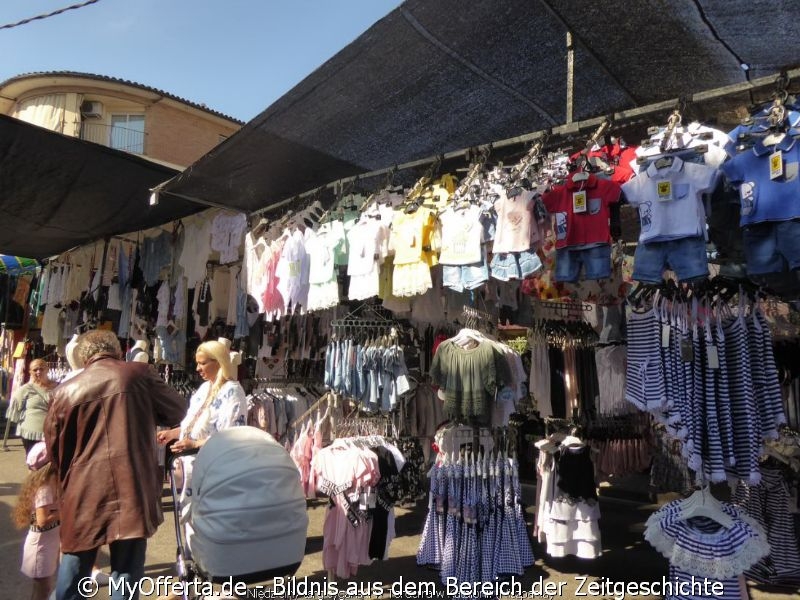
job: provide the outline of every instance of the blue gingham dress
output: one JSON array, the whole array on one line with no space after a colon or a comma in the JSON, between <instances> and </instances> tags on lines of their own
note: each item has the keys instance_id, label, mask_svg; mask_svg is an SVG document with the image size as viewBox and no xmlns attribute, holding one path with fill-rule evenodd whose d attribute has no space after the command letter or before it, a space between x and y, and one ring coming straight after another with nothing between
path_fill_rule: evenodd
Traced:
<instances>
[{"instance_id":1,"label":"blue gingham dress","mask_svg":"<svg viewBox=\"0 0 800 600\"><path fill-rule=\"evenodd\" d=\"M498 498L500 505L501 520L499 524L498 533L495 543L495 553L494 564L495 572L499 575L522 575L524 570L521 563L516 529L510 473L506 466L506 460L501 457L498 461L498 481L502 482L502 488Z\"/></svg>"},{"instance_id":2,"label":"blue gingham dress","mask_svg":"<svg viewBox=\"0 0 800 600\"><path fill-rule=\"evenodd\" d=\"M495 461L488 459L484 464L485 473L482 487L483 521L484 525L480 535L480 548L481 576L483 581L493 581L496 575L494 568L494 545L497 533L498 504L496 500L497 494L497 482Z\"/></svg>"},{"instance_id":3,"label":"blue gingham dress","mask_svg":"<svg viewBox=\"0 0 800 600\"><path fill-rule=\"evenodd\" d=\"M456 576L460 582L473 582L480 581L480 562L478 553L477 522L473 522L473 517L477 515L478 498L476 484L476 473L474 461L470 460L468 464L464 464L462 517L461 522L460 545L457 559Z\"/></svg>"},{"instance_id":4,"label":"blue gingham dress","mask_svg":"<svg viewBox=\"0 0 800 600\"><path fill-rule=\"evenodd\" d=\"M463 475L463 466L459 464L450 464L445 468L448 475L448 486L447 509L443 550L443 557L441 565L441 581L446 584L447 578L457 576L456 569L457 559L460 548L460 521Z\"/></svg>"},{"instance_id":5,"label":"blue gingham dress","mask_svg":"<svg viewBox=\"0 0 800 600\"><path fill-rule=\"evenodd\" d=\"M515 458L509 459L511 470L511 484L513 493L514 511L514 518L517 531L517 537L520 560L523 567L529 567L533 565L535 561L523 510L521 486L518 473L518 464Z\"/></svg>"},{"instance_id":6,"label":"blue gingham dress","mask_svg":"<svg viewBox=\"0 0 800 600\"><path fill-rule=\"evenodd\" d=\"M430 473L430 487L428 512L424 526L417 554L417 565L433 565L438 568L442 561L442 540L440 523L445 517L437 511L437 502L441 502L440 497L440 486L442 467L435 464Z\"/></svg>"}]
</instances>

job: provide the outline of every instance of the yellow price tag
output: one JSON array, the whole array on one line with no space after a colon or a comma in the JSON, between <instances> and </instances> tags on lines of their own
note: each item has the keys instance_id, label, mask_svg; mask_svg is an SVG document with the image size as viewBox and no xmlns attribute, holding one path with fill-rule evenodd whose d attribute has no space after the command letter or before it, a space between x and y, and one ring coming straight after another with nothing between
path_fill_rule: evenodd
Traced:
<instances>
[{"instance_id":1,"label":"yellow price tag","mask_svg":"<svg viewBox=\"0 0 800 600\"><path fill-rule=\"evenodd\" d=\"M587 191L579 191L573 193L573 213L585 213L587 210Z\"/></svg>"},{"instance_id":2,"label":"yellow price tag","mask_svg":"<svg viewBox=\"0 0 800 600\"><path fill-rule=\"evenodd\" d=\"M659 201L671 201L672 199L671 181L667 180L657 181L657 193Z\"/></svg>"},{"instance_id":3,"label":"yellow price tag","mask_svg":"<svg viewBox=\"0 0 800 600\"><path fill-rule=\"evenodd\" d=\"M773 180L782 177L784 171L783 166L782 151L778 150L770 155L770 179Z\"/></svg>"}]
</instances>

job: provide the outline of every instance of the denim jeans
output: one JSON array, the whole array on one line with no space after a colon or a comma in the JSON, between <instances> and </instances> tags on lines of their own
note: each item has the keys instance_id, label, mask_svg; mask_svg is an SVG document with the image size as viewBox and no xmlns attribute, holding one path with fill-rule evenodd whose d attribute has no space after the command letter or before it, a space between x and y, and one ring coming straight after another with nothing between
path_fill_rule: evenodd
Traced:
<instances>
[{"instance_id":1,"label":"denim jeans","mask_svg":"<svg viewBox=\"0 0 800 600\"><path fill-rule=\"evenodd\" d=\"M147 541L144 537L113 542L109 545L110 551L111 577L108 586L110 600L138 600L138 584L144 575L144 569ZM92 570L99 548L73 553L63 553L58 571L56 586L56 600L86 600L88 588L81 586L82 579L91 578ZM129 589L135 589L134 594L126 595Z\"/></svg>"}]
</instances>

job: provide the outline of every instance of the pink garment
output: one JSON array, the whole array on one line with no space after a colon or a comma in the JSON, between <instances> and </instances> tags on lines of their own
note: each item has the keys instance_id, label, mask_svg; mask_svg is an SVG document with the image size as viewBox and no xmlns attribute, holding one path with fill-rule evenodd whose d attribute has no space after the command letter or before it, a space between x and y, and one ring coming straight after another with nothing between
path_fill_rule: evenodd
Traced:
<instances>
[{"instance_id":1,"label":"pink garment","mask_svg":"<svg viewBox=\"0 0 800 600\"><path fill-rule=\"evenodd\" d=\"M43 532L28 531L23 548L22 564L20 569L23 574L31 578L42 578L54 575L58 567L60 551L60 525ZM37 490L34 499L34 509L56 504L55 494L51 486L45 485Z\"/></svg>"},{"instance_id":2,"label":"pink garment","mask_svg":"<svg viewBox=\"0 0 800 600\"><path fill-rule=\"evenodd\" d=\"M368 487L376 485L380 477L377 458L371 451L347 445L346 440L337 440L334 444L321 450L315 455L313 467L317 472L318 489L332 498L334 504L327 512L323 526L323 567L329 571L334 571L337 577L348 578L357 574L358 565L371 564L368 553L372 522L365 520L358 515L359 494Z\"/></svg>"},{"instance_id":3,"label":"pink garment","mask_svg":"<svg viewBox=\"0 0 800 600\"><path fill-rule=\"evenodd\" d=\"M285 307L285 303L278 286L279 282L277 271L278 265L285 242L287 238L280 238L270 244L270 256L265 265L265 277L266 283L262 298L263 310L268 320L273 320L282 316Z\"/></svg>"},{"instance_id":4,"label":"pink garment","mask_svg":"<svg viewBox=\"0 0 800 600\"><path fill-rule=\"evenodd\" d=\"M309 495L309 483L311 468L311 445L313 445L313 434L309 431L310 426L308 421L303 426L292 447L290 455L298 468L300 474L301 482L306 497L314 497Z\"/></svg>"},{"instance_id":5,"label":"pink garment","mask_svg":"<svg viewBox=\"0 0 800 600\"><path fill-rule=\"evenodd\" d=\"M311 457L310 464L314 465L314 460L317 455L323 446L323 442L322 425L324 421L324 417L317 421L313 435L313 442L311 446ZM310 469L308 485L306 493L306 498L316 498L317 482L316 469Z\"/></svg>"}]
</instances>

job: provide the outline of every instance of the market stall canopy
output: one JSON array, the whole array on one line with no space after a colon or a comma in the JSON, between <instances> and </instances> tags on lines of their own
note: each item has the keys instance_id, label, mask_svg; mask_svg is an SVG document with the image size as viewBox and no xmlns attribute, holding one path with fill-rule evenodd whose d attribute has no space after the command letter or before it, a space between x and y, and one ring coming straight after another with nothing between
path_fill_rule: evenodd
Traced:
<instances>
[{"instance_id":1,"label":"market stall canopy","mask_svg":"<svg viewBox=\"0 0 800 600\"><path fill-rule=\"evenodd\" d=\"M24 273L35 271L39 266L39 262L34 259L20 257L10 255L0 254L0 274L17 275Z\"/></svg>"},{"instance_id":2,"label":"market stall canopy","mask_svg":"<svg viewBox=\"0 0 800 600\"><path fill-rule=\"evenodd\" d=\"M148 207L149 189L175 175L177 171L131 154L62 135L0 114L0 252L40 259L53 256L76 246L117 234L146 229L203 210L203 206L179 200Z\"/></svg>"},{"instance_id":3,"label":"market stall canopy","mask_svg":"<svg viewBox=\"0 0 800 600\"><path fill-rule=\"evenodd\" d=\"M796 25L799 4L793 0L644 0L622 3L615 0L479 0L408 0L373 26L236 133L163 188L169 193L250 212L341 178L561 125L567 121L567 31L571 31L574 45L574 120L582 120L771 75L800 63L800 29Z\"/></svg>"}]
</instances>

